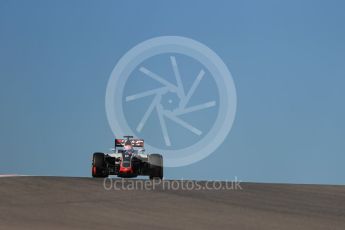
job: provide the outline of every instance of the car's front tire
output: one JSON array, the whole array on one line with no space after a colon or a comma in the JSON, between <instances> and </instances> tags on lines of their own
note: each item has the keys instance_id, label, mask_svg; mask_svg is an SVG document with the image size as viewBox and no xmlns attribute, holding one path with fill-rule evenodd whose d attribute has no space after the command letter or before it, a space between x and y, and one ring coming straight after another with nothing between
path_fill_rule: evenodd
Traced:
<instances>
[{"instance_id":1,"label":"car's front tire","mask_svg":"<svg viewBox=\"0 0 345 230\"><path fill-rule=\"evenodd\" d=\"M105 160L105 155L106 154L97 152L93 154L92 169L92 177L97 178L103 178L108 177L108 171L106 167Z\"/></svg>"},{"instance_id":2,"label":"car's front tire","mask_svg":"<svg viewBox=\"0 0 345 230\"><path fill-rule=\"evenodd\" d=\"M163 158L161 154L150 154L149 156L150 174L149 176L151 180L154 179L163 179Z\"/></svg>"}]
</instances>

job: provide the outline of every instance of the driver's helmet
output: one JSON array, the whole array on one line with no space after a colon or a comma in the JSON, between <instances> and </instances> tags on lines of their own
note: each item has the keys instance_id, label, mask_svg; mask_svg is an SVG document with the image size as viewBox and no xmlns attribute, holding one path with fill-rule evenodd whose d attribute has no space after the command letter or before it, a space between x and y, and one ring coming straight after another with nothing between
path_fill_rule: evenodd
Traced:
<instances>
[{"instance_id":1,"label":"driver's helmet","mask_svg":"<svg viewBox=\"0 0 345 230\"><path fill-rule=\"evenodd\" d=\"M132 150L133 146L132 148L132 144L131 141L127 140L125 143L124 148L126 150Z\"/></svg>"}]
</instances>

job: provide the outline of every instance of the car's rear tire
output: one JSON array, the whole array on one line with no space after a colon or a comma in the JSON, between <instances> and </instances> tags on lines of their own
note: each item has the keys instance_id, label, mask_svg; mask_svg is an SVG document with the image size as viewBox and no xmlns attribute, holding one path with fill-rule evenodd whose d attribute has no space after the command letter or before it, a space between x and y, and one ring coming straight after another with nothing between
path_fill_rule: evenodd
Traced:
<instances>
[{"instance_id":1,"label":"car's rear tire","mask_svg":"<svg viewBox=\"0 0 345 230\"><path fill-rule=\"evenodd\" d=\"M161 154L150 154L149 156L150 174L149 176L151 180L154 179L163 179L163 158Z\"/></svg>"},{"instance_id":2,"label":"car's rear tire","mask_svg":"<svg viewBox=\"0 0 345 230\"><path fill-rule=\"evenodd\" d=\"M106 167L105 160L105 155L106 154L97 152L93 154L92 169L92 177L97 178L103 178L108 177L108 171Z\"/></svg>"}]
</instances>

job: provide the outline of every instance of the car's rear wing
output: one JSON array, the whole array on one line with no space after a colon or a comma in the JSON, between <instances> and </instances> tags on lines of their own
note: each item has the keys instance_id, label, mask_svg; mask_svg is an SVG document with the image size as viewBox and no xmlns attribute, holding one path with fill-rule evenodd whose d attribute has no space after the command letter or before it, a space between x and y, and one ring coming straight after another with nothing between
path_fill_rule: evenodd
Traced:
<instances>
[{"instance_id":1,"label":"car's rear wing","mask_svg":"<svg viewBox=\"0 0 345 230\"><path fill-rule=\"evenodd\" d=\"M130 139L131 143L133 147L144 147L144 140L142 139ZM115 139L115 148L118 147L124 147L124 145L127 140L128 139Z\"/></svg>"}]
</instances>

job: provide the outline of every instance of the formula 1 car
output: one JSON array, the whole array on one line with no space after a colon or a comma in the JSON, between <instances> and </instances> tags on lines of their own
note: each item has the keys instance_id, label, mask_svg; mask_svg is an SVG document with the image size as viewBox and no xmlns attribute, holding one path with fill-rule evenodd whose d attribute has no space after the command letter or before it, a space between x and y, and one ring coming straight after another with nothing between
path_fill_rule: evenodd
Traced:
<instances>
[{"instance_id":1,"label":"formula 1 car","mask_svg":"<svg viewBox=\"0 0 345 230\"><path fill-rule=\"evenodd\" d=\"M93 154L92 169L92 177L97 177L104 178L110 175L116 175L119 177L131 178L143 175L149 176L150 179L158 178L161 179L163 178L163 158L161 154L144 154L144 139L133 139L133 136L124 136L125 139L115 139L115 148L113 149L114 153L105 153L97 152ZM131 148L129 149L125 149L127 143Z\"/></svg>"}]
</instances>

